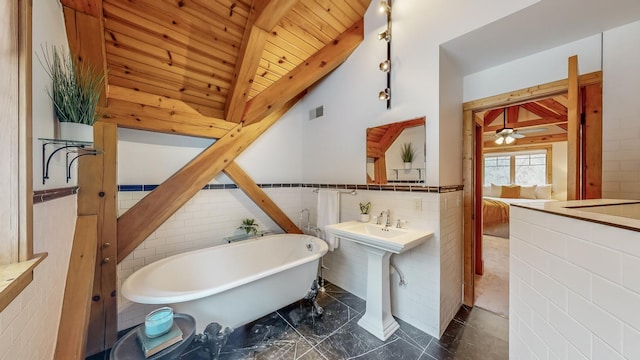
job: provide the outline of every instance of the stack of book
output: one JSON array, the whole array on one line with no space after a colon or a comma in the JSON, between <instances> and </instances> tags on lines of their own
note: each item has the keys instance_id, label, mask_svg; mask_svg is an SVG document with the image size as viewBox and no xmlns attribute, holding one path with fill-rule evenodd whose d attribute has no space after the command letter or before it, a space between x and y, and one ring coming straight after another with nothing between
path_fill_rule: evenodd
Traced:
<instances>
[{"instance_id":1,"label":"stack of book","mask_svg":"<svg viewBox=\"0 0 640 360\"><path fill-rule=\"evenodd\" d=\"M147 358L179 342L183 339L183 333L174 321L171 329L166 333L158 337L150 338L145 334L144 326L139 326L137 330L137 336L142 348L145 358Z\"/></svg>"}]
</instances>

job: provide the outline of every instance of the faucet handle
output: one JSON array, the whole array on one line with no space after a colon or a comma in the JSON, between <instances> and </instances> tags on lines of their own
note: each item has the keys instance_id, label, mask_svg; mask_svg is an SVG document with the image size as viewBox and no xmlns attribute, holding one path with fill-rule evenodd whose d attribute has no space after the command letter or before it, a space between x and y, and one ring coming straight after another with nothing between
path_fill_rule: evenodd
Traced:
<instances>
[{"instance_id":1,"label":"faucet handle","mask_svg":"<svg viewBox=\"0 0 640 360\"><path fill-rule=\"evenodd\" d=\"M408 221L403 219L398 218L396 224L396 228L402 228L404 224L408 223Z\"/></svg>"}]
</instances>

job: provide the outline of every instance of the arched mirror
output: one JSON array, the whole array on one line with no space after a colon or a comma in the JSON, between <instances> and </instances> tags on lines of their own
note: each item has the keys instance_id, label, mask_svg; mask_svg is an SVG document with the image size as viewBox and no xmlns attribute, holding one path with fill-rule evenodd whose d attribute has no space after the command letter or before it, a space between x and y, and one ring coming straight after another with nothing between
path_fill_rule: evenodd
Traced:
<instances>
[{"instance_id":1,"label":"arched mirror","mask_svg":"<svg viewBox=\"0 0 640 360\"><path fill-rule=\"evenodd\" d=\"M366 129L367 183L372 184L405 183L424 183L425 179L426 163L425 151L426 147L425 117L377 126Z\"/></svg>"}]
</instances>

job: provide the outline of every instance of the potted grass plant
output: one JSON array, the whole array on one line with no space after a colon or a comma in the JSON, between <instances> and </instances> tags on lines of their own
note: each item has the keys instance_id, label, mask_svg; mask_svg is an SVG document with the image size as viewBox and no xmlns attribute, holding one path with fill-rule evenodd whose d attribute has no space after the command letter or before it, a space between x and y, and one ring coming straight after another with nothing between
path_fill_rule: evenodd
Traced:
<instances>
[{"instance_id":1,"label":"potted grass plant","mask_svg":"<svg viewBox=\"0 0 640 360\"><path fill-rule=\"evenodd\" d=\"M371 204L370 202L362 203L363 202L359 203L360 213L360 221L363 222L369 222L370 218L370 214Z\"/></svg>"},{"instance_id":2,"label":"potted grass plant","mask_svg":"<svg viewBox=\"0 0 640 360\"><path fill-rule=\"evenodd\" d=\"M237 228L245 231L247 235L251 234L255 236L256 234L257 236L258 231L257 227L260 225L255 222L255 219L253 219L245 218L244 220L243 218L241 225Z\"/></svg>"},{"instance_id":3,"label":"potted grass plant","mask_svg":"<svg viewBox=\"0 0 640 360\"><path fill-rule=\"evenodd\" d=\"M65 140L84 141L93 141L93 125L101 116L98 106L104 86L105 77L103 72L96 68L86 64L77 62L68 52L63 52L54 46L51 50L43 49L44 57L40 61L52 81L51 89L47 89L47 93L52 100L55 113L60 125L60 138Z\"/></svg>"},{"instance_id":4,"label":"potted grass plant","mask_svg":"<svg viewBox=\"0 0 640 360\"><path fill-rule=\"evenodd\" d=\"M404 168L407 169L411 169L413 160L414 160L415 156L415 150L413 147L411 142L407 143L404 143L401 147L401 158L404 163Z\"/></svg>"}]
</instances>

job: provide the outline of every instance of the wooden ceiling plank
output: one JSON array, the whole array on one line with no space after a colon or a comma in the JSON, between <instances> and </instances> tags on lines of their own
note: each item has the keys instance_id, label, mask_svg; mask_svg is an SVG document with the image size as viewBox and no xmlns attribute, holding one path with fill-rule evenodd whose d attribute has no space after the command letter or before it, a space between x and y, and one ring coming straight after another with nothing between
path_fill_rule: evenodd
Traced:
<instances>
[{"instance_id":1,"label":"wooden ceiling plank","mask_svg":"<svg viewBox=\"0 0 640 360\"><path fill-rule=\"evenodd\" d=\"M181 101L149 93L146 93L116 86L110 86L109 100L117 100L130 102L133 101L137 104L166 110L170 114L172 118L187 119L195 121L196 120L202 121L208 127L222 129L228 131L235 127L235 124L221 119L204 116L185 103ZM108 106L111 107L111 102Z\"/></svg>"},{"instance_id":2,"label":"wooden ceiling plank","mask_svg":"<svg viewBox=\"0 0 640 360\"><path fill-rule=\"evenodd\" d=\"M196 194L212 179L218 174L261 135L267 130L305 94L303 92L293 97L289 101L254 124L246 126L238 125L196 157L118 218L118 260L123 259L129 254L174 213Z\"/></svg>"},{"instance_id":3,"label":"wooden ceiling plank","mask_svg":"<svg viewBox=\"0 0 640 360\"><path fill-rule=\"evenodd\" d=\"M121 56L117 56L114 54L110 54L110 65L112 74L118 71L128 77L135 75L139 76L139 80L144 83L153 83L155 78L155 85L164 88L169 88L180 92L184 92L188 90L195 89L194 96L199 97L205 100L219 102L224 104L228 90L224 87L214 84L206 80L212 80L201 76L192 78L188 78L178 73L158 68L134 61ZM145 80L148 76L149 81ZM173 81L173 86L170 85Z\"/></svg>"},{"instance_id":4,"label":"wooden ceiling plank","mask_svg":"<svg viewBox=\"0 0 640 360\"><path fill-rule=\"evenodd\" d=\"M280 227L287 233L301 234L303 233L295 224L273 201L248 175L236 162L231 162L225 167L224 171L238 186L247 196L251 199Z\"/></svg>"},{"instance_id":5,"label":"wooden ceiling plank","mask_svg":"<svg viewBox=\"0 0 640 360\"><path fill-rule=\"evenodd\" d=\"M330 39L327 42L327 43L339 36L341 32L330 26L326 23L324 19L317 14L312 11L300 1L298 4L291 9L291 14L288 14L287 17L291 16L296 17L294 14L297 14L297 23L303 24L307 24L318 30Z\"/></svg>"},{"instance_id":6,"label":"wooden ceiling plank","mask_svg":"<svg viewBox=\"0 0 640 360\"><path fill-rule=\"evenodd\" d=\"M97 18L101 17L102 11L102 0L60 0L60 3L64 6L77 11L93 17Z\"/></svg>"},{"instance_id":7,"label":"wooden ceiling plank","mask_svg":"<svg viewBox=\"0 0 640 360\"><path fill-rule=\"evenodd\" d=\"M221 84L215 86L226 87L224 82L218 81L212 76L188 67L186 68L176 65L170 65L159 59L155 59L147 56L143 56L131 50L120 47L107 46L107 52L110 62L110 66L122 66L126 68L139 68L141 73L147 73L151 75L156 74L161 74L170 79L174 79L179 81L184 82L188 79L196 80L206 84ZM217 91L217 88L213 87L211 88Z\"/></svg>"},{"instance_id":8,"label":"wooden ceiling plank","mask_svg":"<svg viewBox=\"0 0 640 360\"><path fill-rule=\"evenodd\" d=\"M274 0L266 1L254 1L255 6L256 16L254 26L255 26L267 32L271 32L281 20L297 2L297 0Z\"/></svg>"},{"instance_id":9,"label":"wooden ceiling plank","mask_svg":"<svg viewBox=\"0 0 640 360\"><path fill-rule=\"evenodd\" d=\"M67 7L63 7L63 11L68 44L71 54L78 62L101 71L105 78L104 85L104 89L99 102L104 104L106 92L108 87L108 79L107 64L105 58L104 33L104 26L102 17L94 17Z\"/></svg>"},{"instance_id":10,"label":"wooden ceiling plank","mask_svg":"<svg viewBox=\"0 0 640 360\"><path fill-rule=\"evenodd\" d=\"M180 7L180 2L173 0L160 0L174 8L174 12L178 11L185 15L183 22L200 27L210 29L212 35L219 39L234 39L232 42L239 46L237 42L241 39L247 19L246 13L244 16L236 16L229 18L227 9L218 6L212 7L213 1L206 4L199 3L192 1L183 1ZM146 0L154 3L158 0Z\"/></svg>"},{"instance_id":11,"label":"wooden ceiling plank","mask_svg":"<svg viewBox=\"0 0 640 360\"><path fill-rule=\"evenodd\" d=\"M333 28L336 32L341 33L345 31L348 27L348 24L344 24L339 21L331 12L332 8L326 8L321 5L317 2L313 0L309 1L305 1L301 2L307 9L315 14L319 18L325 23L325 27L329 27Z\"/></svg>"},{"instance_id":12,"label":"wooden ceiling plank","mask_svg":"<svg viewBox=\"0 0 640 360\"><path fill-rule=\"evenodd\" d=\"M177 53L199 63L206 64L219 71L226 73L230 73L234 68L233 64L214 56L199 48L181 43L173 39L164 38L161 34L154 33L129 24L118 18L113 17L108 20L108 28L106 29L105 38L114 42L122 40L118 37L123 35L146 43L154 47Z\"/></svg>"},{"instance_id":13,"label":"wooden ceiling plank","mask_svg":"<svg viewBox=\"0 0 640 360\"><path fill-rule=\"evenodd\" d=\"M275 109L280 108L286 101L307 88L322 78L346 60L364 38L363 19L361 19L343 33L331 44L326 46L308 59L302 64L251 100L247 105L244 119L247 124L257 121Z\"/></svg>"},{"instance_id":14,"label":"wooden ceiling plank","mask_svg":"<svg viewBox=\"0 0 640 360\"><path fill-rule=\"evenodd\" d=\"M258 82L262 79L262 84L268 83L269 85L272 84L286 74L279 74L271 70L271 68L266 68L271 64L265 64L262 60L261 63L257 70L255 79L253 80ZM266 67L262 65L268 66Z\"/></svg>"},{"instance_id":15,"label":"wooden ceiling plank","mask_svg":"<svg viewBox=\"0 0 640 360\"><path fill-rule=\"evenodd\" d=\"M285 17L280 21L278 25L290 33L294 36L298 37L300 40L305 42L314 48L319 49L323 47L327 43L320 40L316 37L311 34L306 28L308 27L305 23L299 24L294 23L288 18L290 17Z\"/></svg>"},{"instance_id":16,"label":"wooden ceiling plank","mask_svg":"<svg viewBox=\"0 0 640 360\"><path fill-rule=\"evenodd\" d=\"M530 120L518 122L507 122L505 127L509 127L517 129L533 128L538 127L544 126L555 125L566 124L566 121L560 120L556 118L542 118L540 119ZM499 124L501 125L496 125L485 127L483 131L486 132L491 132L499 130L503 128L503 124Z\"/></svg>"},{"instance_id":17,"label":"wooden ceiling plank","mask_svg":"<svg viewBox=\"0 0 640 360\"><path fill-rule=\"evenodd\" d=\"M283 24L290 24L298 26L303 29L305 33L314 38L319 42L325 45L332 41L332 39L329 34L327 34L323 31L322 26L318 25L320 21L316 19L316 24L311 22L297 11L294 7L286 16L281 22Z\"/></svg>"},{"instance_id":18,"label":"wooden ceiling plank","mask_svg":"<svg viewBox=\"0 0 640 360\"><path fill-rule=\"evenodd\" d=\"M312 54L316 52L325 45L323 44L317 47L311 45L296 35L287 30L281 26L277 26L270 32L269 36L269 40L274 44L284 47L293 47L298 51L296 52L302 54L306 54L307 57Z\"/></svg>"},{"instance_id":19,"label":"wooden ceiling plank","mask_svg":"<svg viewBox=\"0 0 640 360\"><path fill-rule=\"evenodd\" d=\"M265 50L274 54L279 58L286 59L291 63L297 66L301 63L311 55L292 47L288 46L288 44L280 44L271 40L275 39L271 36L267 39L267 43L265 45Z\"/></svg>"},{"instance_id":20,"label":"wooden ceiling plank","mask_svg":"<svg viewBox=\"0 0 640 360\"><path fill-rule=\"evenodd\" d=\"M235 64L237 57L237 48L231 45L223 46L222 42L217 43L213 38L205 37L203 33L189 29L183 29L173 24L171 18L164 19L161 13L156 12L151 8L144 11L137 6L130 6L123 3L118 3L116 7L110 3L105 3L104 6L106 18L115 17L129 23L134 24L143 29L161 34L160 38L165 39L172 39L182 44L188 44L194 47L204 50L213 57L221 59L225 62Z\"/></svg>"},{"instance_id":21,"label":"wooden ceiling plank","mask_svg":"<svg viewBox=\"0 0 640 360\"><path fill-rule=\"evenodd\" d=\"M268 59L272 58L276 58L270 56L269 52L263 52L262 57L260 61L259 68L263 71L267 71L271 73L275 76L274 81L285 75L289 72L296 67L290 64L286 64L286 68L281 66L277 61L274 62ZM261 73L257 70L257 74Z\"/></svg>"},{"instance_id":22,"label":"wooden ceiling plank","mask_svg":"<svg viewBox=\"0 0 640 360\"><path fill-rule=\"evenodd\" d=\"M225 0L221 1L215 0L190 0L189 2L184 1L186 7L193 6L195 10L207 15L212 14L218 17L219 21L230 22L237 26L244 27L249 16L250 7L243 3L238 1L231 1Z\"/></svg>"},{"instance_id":23,"label":"wooden ceiling plank","mask_svg":"<svg viewBox=\"0 0 640 360\"><path fill-rule=\"evenodd\" d=\"M202 97L199 92L187 90L182 91L170 89L154 85L157 81L160 85L161 79L157 79L148 77L140 78L130 73L126 74L119 68L111 68L110 86L114 85L124 87L132 90L144 92L166 97L166 98L179 100L184 102L203 115L219 119L223 118L224 111L223 109L224 103L220 103L214 102ZM166 86L167 82L162 83Z\"/></svg>"},{"instance_id":24,"label":"wooden ceiling plank","mask_svg":"<svg viewBox=\"0 0 640 360\"><path fill-rule=\"evenodd\" d=\"M338 6L335 2L328 0L314 0L316 4L320 7L329 15L333 17L345 30L348 26L363 16L361 15L351 18L345 12L344 6Z\"/></svg>"},{"instance_id":25,"label":"wooden ceiling plank","mask_svg":"<svg viewBox=\"0 0 640 360\"><path fill-rule=\"evenodd\" d=\"M520 106L529 111L541 117L554 117L560 120L567 120L567 116L565 114L564 116L548 109L534 102L529 102L531 103L527 103L520 105Z\"/></svg>"},{"instance_id":26,"label":"wooden ceiling plank","mask_svg":"<svg viewBox=\"0 0 640 360\"><path fill-rule=\"evenodd\" d=\"M348 20L348 25L356 21L364 15L364 12L358 11L351 7L349 3L351 3L354 1L334 0L330 0L331 5L335 8L340 10L340 11Z\"/></svg>"},{"instance_id":27,"label":"wooden ceiling plank","mask_svg":"<svg viewBox=\"0 0 640 360\"><path fill-rule=\"evenodd\" d=\"M160 47L147 43L136 38L109 30L107 30L107 35L106 46L119 47L132 51L142 53L147 56L151 56L157 59L162 59L165 63L173 65L179 65L185 68L192 68L205 74L214 74L213 77L226 84L230 83L231 78L228 74L230 66L220 66L221 61L213 61L203 62L193 58L192 54L186 49L175 46L167 46L166 42Z\"/></svg>"}]
</instances>

